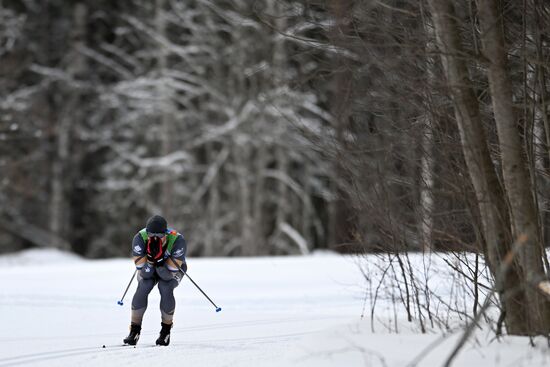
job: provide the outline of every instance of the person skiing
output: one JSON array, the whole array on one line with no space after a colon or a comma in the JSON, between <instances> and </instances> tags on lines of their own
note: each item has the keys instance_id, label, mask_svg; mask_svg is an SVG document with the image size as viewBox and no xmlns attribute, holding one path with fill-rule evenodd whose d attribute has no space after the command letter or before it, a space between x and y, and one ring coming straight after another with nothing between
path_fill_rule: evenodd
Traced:
<instances>
[{"instance_id":1,"label":"person skiing","mask_svg":"<svg viewBox=\"0 0 550 367\"><path fill-rule=\"evenodd\" d=\"M161 215L155 215L148 219L146 226L135 235L132 242L132 248L133 258L137 271L138 286L132 300L130 334L123 340L125 344L136 345L140 336L142 320L148 304L148 295L157 283L161 298L160 304L161 318L161 330L155 345L167 346L170 342L170 333L173 323L173 317L175 309L175 299L173 293L174 289L178 286L184 274L178 268L186 272L187 268L185 259L187 244L182 234L167 228L167 222Z\"/></svg>"}]
</instances>

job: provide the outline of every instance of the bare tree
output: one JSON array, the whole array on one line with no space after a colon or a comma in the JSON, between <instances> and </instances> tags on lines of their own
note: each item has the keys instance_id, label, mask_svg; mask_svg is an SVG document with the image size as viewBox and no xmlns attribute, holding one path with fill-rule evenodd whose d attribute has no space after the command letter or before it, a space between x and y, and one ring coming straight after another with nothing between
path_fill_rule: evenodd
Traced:
<instances>
[{"instance_id":1,"label":"bare tree","mask_svg":"<svg viewBox=\"0 0 550 367\"><path fill-rule=\"evenodd\" d=\"M488 74L493 110L499 138L504 184L510 207L510 213L514 236L523 235L527 237L527 241L520 251L520 256L526 290L528 322L526 326L530 332L538 334L548 334L550 330L550 304L544 295L540 293L534 285L546 278L543 263L543 247L540 241L540 231L536 208L533 198L533 184L530 179L525 152L518 129L518 120L516 111L513 105L512 86L508 73L507 60L507 52L502 31L502 13L498 10L496 1L491 0L479 0L477 3L482 34L483 54L489 60Z\"/></svg>"}]
</instances>

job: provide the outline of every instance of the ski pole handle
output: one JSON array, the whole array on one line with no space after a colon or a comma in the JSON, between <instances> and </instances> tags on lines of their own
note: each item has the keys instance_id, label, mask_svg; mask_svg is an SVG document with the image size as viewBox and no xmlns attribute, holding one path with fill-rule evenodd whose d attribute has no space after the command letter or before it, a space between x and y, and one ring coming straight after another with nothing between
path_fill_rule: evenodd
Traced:
<instances>
[{"instance_id":1,"label":"ski pole handle","mask_svg":"<svg viewBox=\"0 0 550 367\"><path fill-rule=\"evenodd\" d=\"M123 300L132 282L136 275L137 271L137 268L134 272L122 297L118 302L117 300L117 304L121 306L123 305Z\"/></svg>"},{"instance_id":2,"label":"ski pole handle","mask_svg":"<svg viewBox=\"0 0 550 367\"><path fill-rule=\"evenodd\" d=\"M218 307L198 285L193 280L186 272L182 270L182 269L172 257L170 255L170 258L172 261L176 266L181 273L183 273L183 276L187 276L187 277L200 292L205 296L216 309L216 312L220 312L221 311L221 307Z\"/></svg>"}]
</instances>

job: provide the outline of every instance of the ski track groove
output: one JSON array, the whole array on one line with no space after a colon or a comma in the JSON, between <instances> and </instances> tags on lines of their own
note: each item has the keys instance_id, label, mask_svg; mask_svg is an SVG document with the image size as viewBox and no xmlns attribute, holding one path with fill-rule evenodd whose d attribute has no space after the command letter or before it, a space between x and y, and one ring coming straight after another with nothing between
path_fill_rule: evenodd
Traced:
<instances>
[{"instance_id":1,"label":"ski track groove","mask_svg":"<svg viewBox=\"0 0 550 367\"><path fill-rule=\"evenodd\" d=\"M30 364L39 362L63 359L69 357L80 357L102 353L117 354L121 351L126 350L133 351L148 348L157 348L158 346L149 344L141 345L138 344L135 348L131 346L119 345L110 345L103 349L101 346L76 348L46 352L26 354L0 359L0 366L9 366ZM242 344L242 342L247 342L247 346L256 345L262 345L268 343L274 339L280 342L281 340L288 341L292 340L304 335L313 334L323 330L312 331L286 334L280 334L265 336L255 336L244 338L231 338L173 343L166 348L175 347L187 347L204 349L225 350L233 351L240 345L223 346L215 343L233 343ZM239 350L247 350L251 348L241 346ZM255 342L250 343L251 340Z\"/></svg>"},{"instance_id":2,"label":"ski track groove","mask_svg":"<svg viewBox=\"0 0 550 367\"><path fill-rule=\"evenodd\" d=\"M92 355L98 353L107 353L112 354L117 353L122 350L127 350L131 351L137 349L154 348L158 346L151 344L143 344L135 347L128 345L124 345L110 345L105 348L101 346L93 347L87 347L64 349L55 351L27 354L1 359L0 360L0 366L7 366L28 364L50 360L66 358L66 357Z\"/></svg>"},{"instance_id":3,"label":"ski track groove","mask_svg":"<svg viewBox=\"0 0 550 367\"><path fill-rule=\"evenodd\" d=\"M131 350L140 349L157 346L139 343L136 347L121 345L107 345L105 349L100 346L94 347L83 347L36 353L18 355L6 358L0 358L0 367L6 366L32 364L44 361L56 360L71 357L92 355L98 353L118 354L123 349ZM270 344L273 339L280 341L290 341L305 335L317 333L321 330L303 332L247 337L184 341L172 343L170 347L188 347L192 349L208 350L213 349L230 351L235 349L246 350L251 348L242 345L245 341L247 346ZM197 331L206 331L214 329L222 329L269 325L274 324L302 322L310 322L316 320L345 318L338 316L314 316L306 318L302 317L264 319L232 322L176 328L174 329L178 334ZM107 333L103 334L93 334L64 337L54 337L55 340L88 338L93 337L106 337L118 335L114 333ZM29 338L0 338L0 342L19 342L23 339L29 340ZM52 336L31 338L33 340L52 340ZM153 330L141 334L146 337L157 334Z\"/></svg>"},{"instance_id":4,"label":"ski track groove","mask_svg":"<svg viewBox=\"0 0 550 367\"><path fill-rule=\"evenodd\" d=\"M215 324L191 326L187 327L183 326L178 327L174 327L173 332L184 333L195 331L205 331L215 329L222 329L243 327L267 325L282 323L288 323L304 321L310 321L332 319L348 319L347 317L333 316L320 316L318 317L310 317L306 318L302 317L275 319L267 319L253 320L238 322L231 322ZM70 336L56 336L55 340L73 340L82 338L97 337L110 337L123 335L119 333L104 333L102 334L86 334ZM52 340L52 335L47 337L35 337L31 338L27 337L0 337L0 342L19 342L22 340L32 340L36 341L43 340ZM147 331L140 334L143 335L153 335L158 333L155 331Z\"/></svg>"}]
</instances>

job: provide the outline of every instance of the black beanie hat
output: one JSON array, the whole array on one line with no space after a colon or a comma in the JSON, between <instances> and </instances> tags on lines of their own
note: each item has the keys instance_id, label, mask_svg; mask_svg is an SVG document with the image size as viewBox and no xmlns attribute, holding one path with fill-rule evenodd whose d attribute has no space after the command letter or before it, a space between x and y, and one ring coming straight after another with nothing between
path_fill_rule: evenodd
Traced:
<instances>
[{"instance_id":1,"label":"black beanie hat","mask_svg":"<svg viewBox=\"0 0 550 367\"><path fill-rule=\"evenodd\" d=\"M148 219L148 220L146 224L146 231L149 233L166 233L167 229L167 223L165 219L161 216L159 215L155 215Z\"/></svg>"}]
</instances>

